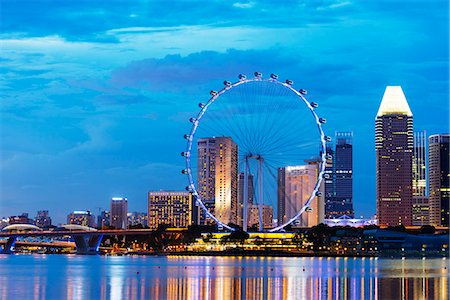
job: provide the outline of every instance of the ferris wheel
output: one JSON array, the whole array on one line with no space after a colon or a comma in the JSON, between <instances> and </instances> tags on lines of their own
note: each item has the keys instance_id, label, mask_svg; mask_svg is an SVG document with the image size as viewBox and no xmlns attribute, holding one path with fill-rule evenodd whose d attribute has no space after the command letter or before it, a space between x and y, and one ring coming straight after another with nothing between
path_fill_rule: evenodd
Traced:
<instances>
[{"instance_id":1,"label":"ferris wheel","mask_svg":"<svg viewBox=\"0 0 450 300\"><path fill-rule=\"evenodd\" d=\"M326 143L332 139L324 134L322 126L327 121L316 114L317 104L306 99L307 91L303 89L294 89L292 80L279 81L277 75L273 74L268 78L263 78L261 73L255 72L254 77L249 78L241 74L237 82L223 81L224 87L218 91L211 91L209 100L199 103L199 112L191 119L191 131L183 136L187 141L186 150L180 154L185 157L186 168L181 171L188 176L188 184L186 188L193 196L205 219L215 222L220 226L232 230L231 222L240 225L246 232L251 222L257 225L259 231L277 232L290 224L301 222L303 213L310 213L315 199L321 195L320 189L323 178L329 177L325 172L326 161L331 158L326 151ZM306 162L314 161L315 167L314 176L305 177L289 186L289 193L284 191L283 179L287 170L304 170L300 166ZM278 211L278 224L264 228L266 208ZM289 213L285 213L285 207L289 207ZM279 204L282 196L283 205Z\"/></svg>"}]
</instances>

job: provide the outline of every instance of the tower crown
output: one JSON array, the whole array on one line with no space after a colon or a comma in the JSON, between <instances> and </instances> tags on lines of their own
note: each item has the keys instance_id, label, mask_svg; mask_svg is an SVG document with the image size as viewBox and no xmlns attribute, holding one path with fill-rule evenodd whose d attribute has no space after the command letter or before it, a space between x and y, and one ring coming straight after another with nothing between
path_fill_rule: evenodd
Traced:
<instances>
[{"instance_id":1,"label":"tower crown","mask_svg":"<svg viewBox=\"0 0 450 300\"><path fill-rule=\"evenodd\" d=\"M412 113L409 106L405 96L402 90L401 86L387 86L384 93L377 115L379 117L385 115L392 115L396 114L405 115L412 117Z\"/></svg>"}]
</instances>

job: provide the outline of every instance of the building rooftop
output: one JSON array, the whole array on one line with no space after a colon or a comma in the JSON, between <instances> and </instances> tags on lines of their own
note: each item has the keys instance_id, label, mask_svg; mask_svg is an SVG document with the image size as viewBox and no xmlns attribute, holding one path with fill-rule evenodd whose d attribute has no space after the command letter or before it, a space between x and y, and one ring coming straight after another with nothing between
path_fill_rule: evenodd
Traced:
<instances>
[{"instance_id":1,"label":"building rooftop","mask_svg":"<svg viewBox=\"0 0 450 300\"><path fill-rule=\"evenodd\" d=\"M390 115L397 114L411 116L413 115L411 111L406 98L402 90L401 86L387 86L384 93L377 115L377 117L385 115Z\"/></svg>"}]
</instances>

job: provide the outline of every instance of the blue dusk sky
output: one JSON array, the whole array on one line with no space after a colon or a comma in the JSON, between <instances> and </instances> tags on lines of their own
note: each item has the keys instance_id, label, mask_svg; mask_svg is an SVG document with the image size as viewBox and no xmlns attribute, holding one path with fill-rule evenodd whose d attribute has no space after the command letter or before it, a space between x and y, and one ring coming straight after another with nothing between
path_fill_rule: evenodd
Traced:
<instances>
[{"instance_id":1,"label":"blue dusk sky","mask_svg":"<svg viewBox=\"0 0 450 300\"><path fill-rule=\"evenodd\" d=\"M258 70L267 76L272 72L293 80L296 87L308 89L311 99L320 103L319 114L327 119L326 132L333 136L335 131L354 131L354 205L357 216L375 214L375 165L374 120L386 85L401 85L414 115L414 130L427 130L427 135L448 132L449 102L448 68L449 22L448 0L403 0L231 1L32 1L2 0L0 7L0 102L1 165L0 218L27 212L34 217L37 210L48 210L56 223L62 223L70 211L89 209L96 215L100 208L109 210L109 199L114 196L128 196L130 211L147 211L147 191L164 189L183 190L187 179L180 173L185 161L180 155L186 145L182 135L190 129L188 118L198 110L197 103L208 99L210 89L221 89L223 79L235 81L239 72L249 75Z\"/></svg>"}]
</instances>

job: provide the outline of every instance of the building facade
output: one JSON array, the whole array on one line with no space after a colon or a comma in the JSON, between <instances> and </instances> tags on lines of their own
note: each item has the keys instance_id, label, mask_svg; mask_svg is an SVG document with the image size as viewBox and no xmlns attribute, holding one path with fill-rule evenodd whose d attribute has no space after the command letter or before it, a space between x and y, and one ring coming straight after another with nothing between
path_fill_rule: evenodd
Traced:
<instances>
[{"instance_id":1,"label":"building facade","mask_svg":"<svg viewBox=\"0 0 450 300\"><path fill-rule=\"evenodd\" d=\"M95 227L95 218L88 209L87 211L75 211L71 213L67 216L67 222L68 224L72 224L90 227Z\"/></svg>"},{"instance_id":2,"label":"building facade","mask_svg":"<svg viewBox=\"0 0 450 300\"><path fill-rule=\"evenodd\" d=\"M250 204L248 208L249 217L248 220L248 226L249 228L254 227L257 231L259 228L259 206L260 205ZM262 205L262 215L263 229L268 229L273 228L273 207L269 205Z\"/></svg>"},{"instance_id":3,"label":"building facade","mask_svg":"<svg viewBox=\"0 0 450 300\"><path fill-rule=\"evenodd\" d=\"M129 212L127 215L128 222L128 226L137 226L141 225L143 227L147 226L147 213L143 212Z\"/></svg>"},{"instance_id":4,"label":"building facade","mask_svg":"<svg viewBox=\"0 0 450 300\"><path fill-rule=\"evenodd\" d=\"M180 228L186 228L193 223L193 198L191 193L187 192L170 192L161 191L157 192L149 192L148 195L148 220L147 220L149 228L154 230L157 229L159 225L168 225L169 227Z\"/></svg>"},{"instance_id":5,"label":"building facade","mask_svg":"<svg viewBox=\"0 0 450 300\"><path fill-rule=\"evenodd\" d=\"M429 225L429 203L427 195L427 158L426 154L427 148L427 139L425 131L416 131L413 135L413 156L412 160L413 176L412 191L413 195L412 202L412 224L416 226Z\"/></svg>"},{"instance_id":6,"label":"building facade","mask_svg":"<svg viewBox=\"0 0 450 300\"><path fill-rule=\"evenodd\" d=\"M127 198L121 197L114 197L111 199L110 206L110 226L111 226L117 229L127 229L128 225L128 220L127 216L128 212L128 202Z\"/></svg>"},{"instance_id":7,"label":"building facade","mask_svg":"<svg viewBox=\"0 0 450 300\"><path fill-rule=\"evenodd\" d=\"M408 226L412 225L412 184L413 180L412 176L413 128L413 116L406 99L400 86L387 86L378 111L375 122L376 164L376 193L377 215L380 225L395 226L401 224Z\"/></svg>"},{"instance_id":8,"label":"building facade","mask_svg":"<svg viewBox=\"0 0 450 300\"><path fill-rule=\"evenodd\" d=\"M108 211L101 211L97 218L97 226L100 228L108 228L110 225L110 212Z\"/></svg>"},{"instance_id":9,"label":"building facade","mask_svg":"<svg viewBox=\"0 0 450 300\"><path fill-rule=\"evenodd\" d=\"M319 162L316 160L310 160L307 165L295 166L290 166L278 169L278 210L277 217L278 225L284 224L296 215L306 203L313 192L317 179L319 171ZM323 191L325 183L323 181L319 190L323 196L315 196L310 205L309 210L304 212L297 220L292 223L294 227L311 227L323 223L325 212Z\"/></svg>"},{"instance_id":10,"label":"building facade","mask_svg":"<svg viewBox=\"0 0 450 300\"><path fill-rule=\"evenodd\" d=\"M28 213L22 213L21 215L15 216L10 216L9 219L9 223L10 225L15 224L34 224L34 220L30 218Z\"/></svg>"},{"instance_id":11,"label":"building facade","mask_svg":"<svg viewBox=\"0 0 450 300\"><path fill-rule=\"evenodd\" d=\"M241 227L243 227L244 212L244 173L240 172L242 173L239 173L238 182L238 213L237 224ZM254 203L254 186L253 181L254 177L251 173L248 176L248 196L247 200L248 208ZM247 213L249 213L248 210Z\"/></svg>"},{"instance_id":12,"label":"building facade","mask_svg":"<svg viewBox=\"0 0 450 300\"><path fill-rule=\"evenodd\" d=\"M35 225L41 228L48 228L52 225L52 221L49 215L49 211L48 210L44 210L42 211L38 211L35 220Z\"/></svg>"},{"instance_id":13,"label":"building facade","mask_svg":"<svg viewBox=\"0 0 450 300\"><path fill-rule=\"evenodd\" d=\"M230 223L237 224L238 220L238 147L230 137L213 137L209 138L200 138L198 141L198 177L198 192L201 199L209 211L218 219L225 224ZM206 215L203 211L199 213L199 224L207 224L212 221L207 219Z\"/></svg>"},{"instance_id":14,"label":"building facade","mask_svg":"<svg viewBox=\"0 0 450 300\"><path fill-rule=\"evenodd\" d=\"M429 136L429 169L428 173L429 179L429 190L430 224L434 226L449 226L449 212L450 190L450 177L449 166L450 162L449 157L449 146L450 134L438 134Z\"/></svg>"},{"instance_id":15,"label":"building facade","mask_svg":"<svg viewBox=\"0 0 450 300\"><path fill-rule=\"evenodd\" d=\"M331 155L331 158L327 160L326 173L329 174L329 178L325 180L325 203L326 201L325 212L326 218L338 218L345 215L351 218L354 218L353 201L353 132L335 132L335 139L336 143L333 150L330 145L327 145L327 154Z\"/></svg>"}]
</instances>

